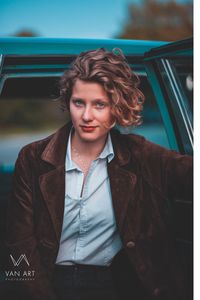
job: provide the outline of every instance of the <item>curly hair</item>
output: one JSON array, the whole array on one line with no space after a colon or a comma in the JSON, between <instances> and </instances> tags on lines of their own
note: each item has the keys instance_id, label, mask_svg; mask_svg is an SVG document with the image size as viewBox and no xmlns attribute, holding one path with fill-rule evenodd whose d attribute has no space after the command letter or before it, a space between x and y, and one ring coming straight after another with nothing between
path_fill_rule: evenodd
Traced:
<instances>
[{"instance_id":1,"label":"curly hair","mask_svg":"<svg viewBox=\"0 0 200 300\"><path fill-rule=\"evenodd\" d=\"M114 120L114 123L124 127L127 126L136 126L142 123L141 115L140 114L143 108L144 99L144 95L138 88L140 81L139 77L132 71L122 52L119 48L115 48L110 52L102 48L98 48L100 49L84 52L77 56L77 57L71 65L69 69L66 70L60 80L60 97L62 110L68 109L73 87L77 79L89 82L95 82L101 84L107 93L110 100L111 108L111 113Z\"/></svg>"}]
</instances>

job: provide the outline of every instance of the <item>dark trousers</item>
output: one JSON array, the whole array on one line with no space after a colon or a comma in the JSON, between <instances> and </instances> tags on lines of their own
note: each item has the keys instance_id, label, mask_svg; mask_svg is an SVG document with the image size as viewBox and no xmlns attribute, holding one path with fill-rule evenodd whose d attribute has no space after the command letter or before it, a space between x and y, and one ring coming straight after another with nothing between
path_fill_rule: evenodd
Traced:
<instances>
[{"instance_id":1,"label":"dark trousers","mask_svg":"<svg viewBox=\"0 0 200 300\"><path fill-rule=\"evenodd\" d=\"M141 283L130 263L126 255L124 250L121 250L115 257L110 267L81 266L77 266L77 268L68 266L67 268L57 267L54 275L54 283L56 292L58 296L58 300L129 300L152 300L151 296L147 292Z\"/></svg>"},{"instance_id":2,"label":"dark trousers","mask_svg":"<svg viewBox=\"0 0 200 300\"><path fill-rule=\"evenodd\" d=\"M80 265L78 264L74 266L58 266L55 268L54 279L54 287L59 300L118 300L118 298L115 287L110 267L106 267L85 265Z\"/></svg>"}]
</instances>

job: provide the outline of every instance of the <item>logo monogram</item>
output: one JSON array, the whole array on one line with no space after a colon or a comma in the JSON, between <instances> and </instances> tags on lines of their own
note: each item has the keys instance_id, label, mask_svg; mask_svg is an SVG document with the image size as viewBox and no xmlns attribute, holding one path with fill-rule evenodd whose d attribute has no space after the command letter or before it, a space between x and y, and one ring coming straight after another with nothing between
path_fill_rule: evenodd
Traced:
<instances>
[{"instance_id":1,"label":"logo monogram","mask_svg":"<svg viewBox=\"0 0 200 300\"><path fill-rule=\"evenodd\" d=\"M11 254L10 253L10 257L12 261L14 266L19 266L22 260L24 260L29 267L30 265L27 258L25 254L20 255L20 256L17 261L15 260Z\"/></svg>"}]
</instances>

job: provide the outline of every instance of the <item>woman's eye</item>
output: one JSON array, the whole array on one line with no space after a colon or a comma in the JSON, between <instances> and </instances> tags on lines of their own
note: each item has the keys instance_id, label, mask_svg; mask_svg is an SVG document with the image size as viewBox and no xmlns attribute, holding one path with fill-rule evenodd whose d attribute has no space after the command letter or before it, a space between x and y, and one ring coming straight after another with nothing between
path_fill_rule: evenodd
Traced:
<instances>
[{"instance_id":1,"label":"woman's eye","mask_svg":"<svg viewBox=\"0 0 200 300\"><path fill-rule=\"evenodd\" d=\"M78 106L78 107L83 105L83 102L79 100L75 100L72 102L76 105L74 106Z\"/></svg>"},{"instance_id":2,"label":"woman's eye","mask_svg":"<svg viewBox=\"0 0 200 300\"><path fill-rule=\"evenodd\" d=\"M104 108L105 107L105 103L101 102L97 102L96 105L97 108Z\"/></svg>"}]
</instances>

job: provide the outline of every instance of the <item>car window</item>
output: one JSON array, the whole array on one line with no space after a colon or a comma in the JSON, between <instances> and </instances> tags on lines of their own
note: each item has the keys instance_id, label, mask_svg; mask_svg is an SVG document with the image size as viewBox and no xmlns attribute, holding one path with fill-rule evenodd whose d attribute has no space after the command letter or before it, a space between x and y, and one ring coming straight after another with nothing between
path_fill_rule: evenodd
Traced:
<instances>
[{"instance_id":1,"label":"car window","mask_svg":"<svg viewBox=\"0 0 200 300\"><path fill-rule=\"evenodd\" d=\"M61 110L59 102L55 100L58 96L58 83L59 77L45 77L37 78L31 77L33 78L11 78L6 80L4 84L0 98L0 158L0 165L12 169L19 151L23 146L31 142L45 137L49 135L64 124L68 119L68 115Z\"/></svg>"},{"instance_id":2,"label":"car window","mask_svg":"<svg viewBox=\"0 0 200 300\"><path fill-rule=\"evenodd\" d=\"M170 59L170 63L173 67L174 73L181 89L184 94L183 101L184 101L191 119L192 121L193 107L193 59L190 57L188 57L184 59Z\"/></svg>"},{"instance_id":3,"label":"car window","mask_svg":"<svg viewBox=\"0 0 200 300\"><path fill-rule=\"evenodd\" d=\"M178 130L182 143L182 148L185 153L192 154L193 148L193 62L192 57L187 56L183 57L176 57L164 58L157 61L158 67L159 67L162 80L164 86L168 97L169 108L174 117L174 123Z\"/></svg>"},{"instance_id":4,"label":"car window","mask_svg":"<svg viewBox=\"0 0 200 300\"><path fill-rule=\"evenodd\" d=\"M6 168L13 168L15 162L19 151L24 145L47 136L63 125L70 118L66 112L61 111L59 102L54 100L58 97L58 85L59 77L40 77L18 78L8 78L4 83L0 99L0 126L1 130L0 137L0 165ZM143 118L143 124L137 128L133 128L127 132L127 129L120 128L120 131L124 133L135 133L140 134L152 141L161 145L169 148L169 145L167 137L158 108L145 73L140 75L141 81L141 89L145 95L146 100L145 101L144 109L142 114Z\"/></svg>"},{"instance_id":5,"label":"car window","mask_svg":"<svg viewBox=\"0 0 200 300\"><path fill-rule=\"evenodd\" d=\"M147 77L146 73L142 72L144 73L140 75L141 85L140 83L140 88L145 96L144 108L142 114L142 119L143 121L141 125L137 127L130 130L131 133L134 133L142 135L149 140L160 145L165 147L170 148L166 132L161 116L160 112L153 93ZM121 128L120 127L120 131L123 133L129 133L129 130Z\"/></svg>"}]
</instances>

